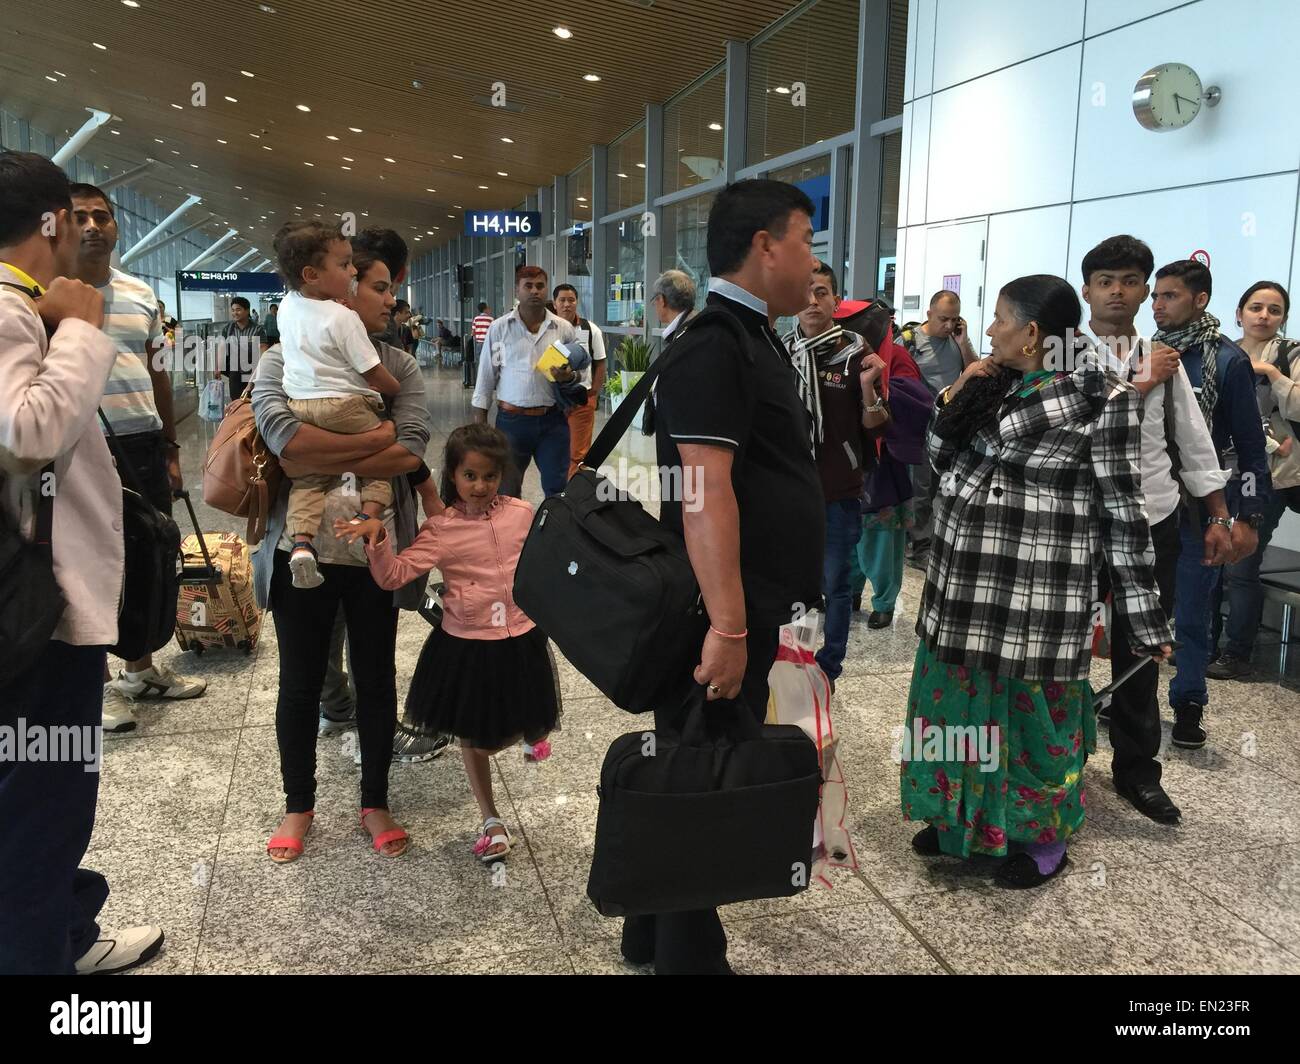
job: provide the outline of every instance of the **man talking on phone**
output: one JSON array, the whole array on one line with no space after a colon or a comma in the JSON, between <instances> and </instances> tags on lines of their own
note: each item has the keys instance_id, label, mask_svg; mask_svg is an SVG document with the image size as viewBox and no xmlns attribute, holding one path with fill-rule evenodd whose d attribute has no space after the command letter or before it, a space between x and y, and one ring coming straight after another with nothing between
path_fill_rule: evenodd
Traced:
<instances>
[{"instance_id":1,"label":"man talking on phone","mask_svg":"<svg viewBox=\"0 0 1300 1064\"><path fill-rule=\"evenodd\" d=\"M926 321L916 328L905 328L900 339L915 361L929 390L936 397L956 381L965 368L979 357L970 340L966 321L961 316L960 298L956 293L944 290L934 294L930 301ZM918 568L925 569L933 528L932 500L935 488L929 463L925 461L911 468L913 478L915 518L913 527L908 530L907 561Z\"/></svg>"}]
</instances>

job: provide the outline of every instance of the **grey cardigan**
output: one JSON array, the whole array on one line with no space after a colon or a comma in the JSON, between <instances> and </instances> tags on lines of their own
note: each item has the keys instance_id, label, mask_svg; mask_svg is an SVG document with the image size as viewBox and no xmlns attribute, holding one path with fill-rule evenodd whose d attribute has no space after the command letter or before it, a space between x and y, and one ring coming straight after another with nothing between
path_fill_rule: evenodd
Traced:
<instances>
[{"instance_id":1,"label":"grey cardigan","mask_svg":"<svg viewBox=\"0 0 1300 1064\"><path fill-rule=\"evenodd\" d=\"M395 425L397 442L423 460L431 435L431 421L427 406L423 377L415 360L404 351L379 341L374 341L382 363L399 381L402 391L390 401L388 413ZM290 409L282 383L283 359L279 344L263 353L256 368L252 386L252 407L258 430L272 452L280 456L301 425ZM257 604L265 609L268 605L275 551L286 526L290 483L286 477L268 518L266 535L253 555L254 587ZM399 551L413 543L419 524L416 501L404 475L393 478L395 534ZM423 599L426 577L421 577L394 592L394 606L416 610Z\"/></svg>"}]
</instances>

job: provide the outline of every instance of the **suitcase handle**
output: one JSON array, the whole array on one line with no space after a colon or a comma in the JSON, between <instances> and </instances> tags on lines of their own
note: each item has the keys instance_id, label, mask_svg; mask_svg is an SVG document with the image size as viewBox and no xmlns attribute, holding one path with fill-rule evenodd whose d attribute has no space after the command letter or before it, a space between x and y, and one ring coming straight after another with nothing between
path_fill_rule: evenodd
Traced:
<instances>
[{"instance_id":1,"label":"suitcase handle","mask_svg":"<svg viewBox=\"0 0 1300 1064\"><path fill-rule=\"evenodd\" d=\"M731 700L719 700L709 704L705 685L695 684L683 707L688 707L686 718L679 733L682 744L688 746L706 746L709 742L706 726L707 719L715 719L725 714L728 722L727 733L730 737L749 740L762 739L762 727L753 715L741 696Z\"/></svg>"},{"instance_id":2,"label":"suitcase handle","mask_svg":"<svg viewBox=\"0 0 1300 1064\"><path fill-rule=\"evenodd\" d=\"M199 524L188 490L184 489L173 489L173 497L184 501L193 525L206 568L210 572L215 572L206 544L204 536Z\"/></svg>"}]
</instances>

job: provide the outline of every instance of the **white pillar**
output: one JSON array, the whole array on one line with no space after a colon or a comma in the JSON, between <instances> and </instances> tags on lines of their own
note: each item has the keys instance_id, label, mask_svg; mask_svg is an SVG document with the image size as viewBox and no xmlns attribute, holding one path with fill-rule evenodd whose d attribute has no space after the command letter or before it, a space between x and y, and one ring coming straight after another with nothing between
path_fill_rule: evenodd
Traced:
<instances>
[{"instance_id":1,"label":"white pillar","mask_svg":"<svg viewBox=\"0 0 1300 1064\"><path fill-rule=\"evenodd\" d=\"M131 248L122 255L122 262L124 266L128 264L140 255L150 250L149 243L153 238L165 230L201 201L201 196L190 195L185 201L160 222L147 234Z\"/></svg>"},{"instance_id":2,"label":"white pillar","mask_svg":"<svg viewBox=\"0 0 1300 1064\"><path fill-rule=\"evenodd\" d=\"M114 117L111 113L97 110L92 108L85 108L92 116L83 125L55 154L51 160L57 166L64 167L76 154L97 132L99 128Z\"/></svg>"}]
</instances>

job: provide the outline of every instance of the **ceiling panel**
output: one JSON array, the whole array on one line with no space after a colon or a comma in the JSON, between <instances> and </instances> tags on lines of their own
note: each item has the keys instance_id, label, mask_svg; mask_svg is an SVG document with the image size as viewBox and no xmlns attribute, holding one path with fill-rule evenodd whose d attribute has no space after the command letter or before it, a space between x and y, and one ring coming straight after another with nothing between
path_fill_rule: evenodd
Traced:
<instances>
[{"instance_id":1,"label":"ceiling panel","mask_svg":"<svg viewBox=\"0 0 1300 1064\"><path fill-rule=\"evenodd\" d=\"M110 111L120 120L98 134L84 154L124 170L151 156L162 164L133 185L169 210L191 191L204 197L204 206L264 250L284 218L353 212L360 224L383 223L422 240L411 247L423 251L460 233L462 208L510 208L590 155L590 144L608 142L643 116L646 102L662 102L720 61L726 39L748 39L798 4L786 0L571 0L562 18L497 0L462 5L406 0L364 6L347 0L142 0L134 9L114 0L7 0L0 32L0 105L63 140L84 121L86 106ZM560 22L574 32L568 41L551 33ZM492 106L495 86L504 85L504 107Z\"/></svg>"}]
</instances>

